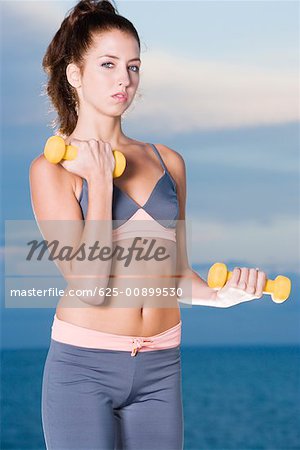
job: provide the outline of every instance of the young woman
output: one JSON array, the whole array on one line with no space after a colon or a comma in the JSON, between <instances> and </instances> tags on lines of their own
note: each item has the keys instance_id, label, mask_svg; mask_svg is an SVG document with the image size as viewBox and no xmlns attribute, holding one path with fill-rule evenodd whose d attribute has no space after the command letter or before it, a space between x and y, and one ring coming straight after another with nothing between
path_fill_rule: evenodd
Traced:
<instances>
[{"instance_id":1,"label":"young woman","mask_svg":"<svg viewBox=\"0 0 300 450\"><path fill-rule=\"evenodd\" d=\"M64 137L66 143L76 146L78 150L76 159L55 164L49 163L42 154L31 163L30 181L33 209L46 237L59 236L60 244L68 243L75 249L91 247L95 242L114 248L117 244L127 250L134 236L154 238L167 254L166 259L134 258L124 265L124 258L71 260L57 263L69 284L58 303L52 329L50 346L44 369L42 393L42 419L47 449L93 449L179 450L183 448L183 415L181 389L181 323L178 302L190 296L193 304L224 307L263 296L265 273L255 269L235 268L232 277L220 291L216 292L190 268L186 253L185 219L186 185L185 165L181 154L163 145L141 142L126 136L121 127L121 117L134 99L140 81L140 41L137 31L130 21L120 15L111 3L104 1L80 1L67 15L46 51L42 64L48 75L47 92L58 114L58 134ZM126 157L126 171L118 178L113 178L115 163L113 149L121 151ZM80 295L82 286L91 288L95 295ZM182 298L173 295L180 286L184 294ZM131 294L138 286L138 295ZM149 243L145 238L140 245ZM158 295L153 296L153 288Z\"/></svg>"}]
</instances>

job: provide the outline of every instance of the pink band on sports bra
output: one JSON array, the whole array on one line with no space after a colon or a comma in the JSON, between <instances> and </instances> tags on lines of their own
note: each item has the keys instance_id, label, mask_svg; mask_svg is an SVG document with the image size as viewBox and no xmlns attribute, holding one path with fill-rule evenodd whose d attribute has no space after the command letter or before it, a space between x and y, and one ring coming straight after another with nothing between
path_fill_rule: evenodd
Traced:
<instances>
[{"instance_id":1,"label":"pink band on sports bra","mask_svg":"<svg viewBox=\"0 0 300 450\"><path fill-rule=\"evenodd\" d=\"M56 341L81 347L100 349L131 351L131 356L135 356L138 351L150 351L167 349L179 346L181 341L181 334L182 320L173 327L168 329L161 333L148 337L140 337L134 336L113 334L87 328L72 324L58 319L55 313L51 334L51 338Z\"/></svg>"},{"instance_id":2,"label":"pink band on sports bra","mask_svg":"<svg viewBox=\"0 0 300 450\"><path fill-rule=\"evenodd\" d=\"M176 228L171 228L165 227L155 220L144 209L140 208L133 215L129 220L117 228L112 231L112 237L113 241L130 238L140 237L159 238L168 239L176 242Z\"/></svg>"}]
</instances>

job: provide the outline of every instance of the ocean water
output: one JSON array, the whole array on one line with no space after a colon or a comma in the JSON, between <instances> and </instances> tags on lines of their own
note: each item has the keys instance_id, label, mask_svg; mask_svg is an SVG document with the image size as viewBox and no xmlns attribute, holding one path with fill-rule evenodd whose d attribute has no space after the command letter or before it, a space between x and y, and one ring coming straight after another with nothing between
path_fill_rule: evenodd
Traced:
<instances>
[{"instance_id":1,"label":"ocean water","mask_svg":"<svg viewBox=\"0 0 300 450\"><path fill-rule=\"evenodd\" d=\"M300 347L261 347L182 347L182 380L185 434L184 450L252 450L260 449L277 450L300 449ZM48 349L3 350L1 354L1 450L12 449L45 449L41 421L40 405L43 368Z\"/></svg>"}]
</instances>

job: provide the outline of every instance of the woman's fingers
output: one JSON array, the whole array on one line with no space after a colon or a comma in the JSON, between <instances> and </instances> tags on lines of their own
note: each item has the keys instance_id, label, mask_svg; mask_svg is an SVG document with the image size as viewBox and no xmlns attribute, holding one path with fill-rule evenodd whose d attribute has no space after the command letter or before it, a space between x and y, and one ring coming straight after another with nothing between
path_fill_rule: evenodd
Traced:
<instances>
[{"instance_id":1,"label":"woman's fingers","mask_svg":"<svg viewBox=\"0 0 300 450\"><path fill-rule=\"evenodd\" d=\"M229 281L227 281L227 285L237 288L239 283L241 270L237 267L236 266L232 272L232 275Z\"/></svg>"},{"instance_id":2,"label":"woman's fingers","mask_svg":"<svg viewBox=\"0 0 300 450\"><path fill-rule=\"evenodd\" d=\"M232 275L229 281L228 280L228 285L232 286L232 287L244 290L246 290L248 284L249 270L248 268L242 267L244 268L235 267L233 271L232 270Z\"/></svg>"},{"instance_id":3,"label":"woman's fingers","mask_svg":"<svg viewBox=\"0 0 300 450\"><path fill-rule=\"evenodd\" d=\"M263 296L263 291L267 278L266 273L261 271L257 268L250 268L242 267L244 268L235 267L230 278L221 289L218 290L217 297L222 302L222 306L226 307L235 305L236 304L259 298Z\"/></svg>"},{"instance_id":4,"label":"woman's fingers","mask_svg":"<svg viewBox=\"0 0 300 450\"><path fill-rule=\"evenodd\" d=\"M229 285L236 288L241 289L250 294L254 296L260 298L263 294L263 290L267 279L266 272L261 271L257 268L235 267L232 272L232 276L228 282L228 286Z\"/></svg>"},{"instance_id":5,"label":"woman's fingers","mask_svg":"<svg viewBox=\"0 0 300 450\"><path fill-rule=\"evenodd\" d=\"M247 285L245 289L249 294L254 294L254 296L257 289L257 270L254 268L250 268L248 271L249 275L248 277L248 281Z\"/></svg>"},{"instance_id":6,"label":"woman's fingers","mask_svg":"<svg viewBox=\"0 0 300 450\"><path fill-rule=\"evenodd\" d=\"M266 273L262 271L259 270L259 268L250 268L249 271L249 275L248 284L246 290L249 293L254 295L254 296L259 298L263 296L263 291L267 278Z\"/></svg>"},{"instance_id":7,"label":"woman's fingers","mask_svg":"<svg viewBox=\"0 0 300 450\"><path fill-rule=\"evenodd\" d=\"M263 296L263 291L267 280L267 276L265 272L261 271L258 271L257 278L257 282L255 295L259 297Z\"/></svg>"},{"instance_id":8,"label":"woman's fingers","mask_svg":"<svg viewBox=\"0 0 300 450\"><path fill-rule=\"evenodd\" d=\"M239 282L237 287L244 290L246 290L248 291L246 292L253 293L247 290L248 282L249 274L249 269L244 267L242 268L241 269Z\"/></svg>"}]
</instances>

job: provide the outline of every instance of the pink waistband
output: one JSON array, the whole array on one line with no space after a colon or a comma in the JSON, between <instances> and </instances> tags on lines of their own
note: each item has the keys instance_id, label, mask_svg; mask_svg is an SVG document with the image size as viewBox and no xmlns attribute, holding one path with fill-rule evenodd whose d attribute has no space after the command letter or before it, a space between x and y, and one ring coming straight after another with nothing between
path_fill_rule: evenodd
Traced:
<instances>
[{"instance_id":1,"label":"pink waistband","mask_svg":"<svg viewBox=\"0 0 300 450\"><path fill-rule=\"evenodd\" d=\"M51 334L51 338L56 341L82 347L114 350L131 351L131 356L135 356L138 351L147 351L160 350L172 348L180 345L181 339L181 332L182 320L173 327L166 330L158 334L148 337L140 337L134 336L113 334L87 328L72 324L58 319L55 313Z\"/></svg>"}]
</instances>

